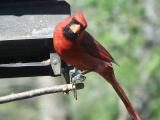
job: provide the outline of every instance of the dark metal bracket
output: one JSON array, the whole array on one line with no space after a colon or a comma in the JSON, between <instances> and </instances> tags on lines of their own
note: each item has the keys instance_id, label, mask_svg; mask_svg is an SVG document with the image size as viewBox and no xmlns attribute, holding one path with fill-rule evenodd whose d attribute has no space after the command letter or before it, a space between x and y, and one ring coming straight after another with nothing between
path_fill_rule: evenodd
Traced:
<instances>
[{"instance_id":1,"label":"dark metal bracket","mask_svg":"<svg viewBox=\"0 0 160 120\"><path fill-rule=\"evenodd\" d=\"M56 55L53 46L53 40L52 35L54 28L58 21L64 18L70 14L70 5L66 1L62 0L61 1L57 0L0 0L0 78L20 77L43 76L57 76L61 74L61 61ZM54 63L57 59L58 63Z\"/></svg>"}]
</instances>

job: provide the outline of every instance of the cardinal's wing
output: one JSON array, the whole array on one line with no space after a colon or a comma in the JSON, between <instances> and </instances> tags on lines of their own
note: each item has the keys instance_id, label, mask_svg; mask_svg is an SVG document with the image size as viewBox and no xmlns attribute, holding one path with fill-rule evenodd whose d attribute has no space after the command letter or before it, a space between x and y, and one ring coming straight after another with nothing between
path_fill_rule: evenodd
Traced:
<instances>
[{"instance_id":1,"label":"cardinal's wing","mask_svg":"<svg viewBox=\"0 0 160 120\"><path fill-rule=\"evenodd\" d=\"M84 31L83 35L83 39L82 37L80 44L82 48L83 46L83 48L85 51L86 52L91 55L98 58L108 62L111 62L116 63L110 53L97 41L91 36L88 32Z\"/></svg>"}]
</instances>

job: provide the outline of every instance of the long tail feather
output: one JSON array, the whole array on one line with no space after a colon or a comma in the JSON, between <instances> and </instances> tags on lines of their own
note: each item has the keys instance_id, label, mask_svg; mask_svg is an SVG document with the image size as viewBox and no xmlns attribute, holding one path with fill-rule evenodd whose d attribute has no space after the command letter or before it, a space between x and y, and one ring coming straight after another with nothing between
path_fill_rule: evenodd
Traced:
<instances>
[{"instance_id":1,"label":"long tail feather","mask_svg":"<svg viewBox=\"0 0 160 120\"><path fill-rule=\"evenodd\" d=\"M117 80L113 80L113 82L111 82L112 87L113 87L123 102L125 104L126 108L128 111L132 119L133 120L141 120L138 114L133 107L128 98L124 91Z\"/></svg>"},{"instance_id":2,"label":"long tail feather","mask_svg":"<svg viewBox=\"0 0 160 120\"><path fill-rule=\"evenodd\" d=\"M98 73L101 75L110 83L116 92L123 102L125 106L129 113L132 120L141 120L140 116L138 114L134 108L133 107L126 94L123 89L119 83L116 79L113 73L110 71L110 74L107 74L107 73L103 71L104 72Z\"/></svg>"}]
</instances>

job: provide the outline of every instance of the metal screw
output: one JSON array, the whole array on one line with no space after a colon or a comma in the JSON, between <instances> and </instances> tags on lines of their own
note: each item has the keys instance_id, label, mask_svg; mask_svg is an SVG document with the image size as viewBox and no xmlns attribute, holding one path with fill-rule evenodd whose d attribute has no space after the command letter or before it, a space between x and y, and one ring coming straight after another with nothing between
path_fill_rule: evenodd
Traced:
<instances>
[{"instance_id":1,"label":"metal screw","mask_svg":"<svg viewBox=\"0 0 160 120\"><path fill-rule=\"evenodd\" d=\"M55 59L53 59L52 62L55 66L56 65L58 64L58 61Z\"/></svg>"}]
</instances>

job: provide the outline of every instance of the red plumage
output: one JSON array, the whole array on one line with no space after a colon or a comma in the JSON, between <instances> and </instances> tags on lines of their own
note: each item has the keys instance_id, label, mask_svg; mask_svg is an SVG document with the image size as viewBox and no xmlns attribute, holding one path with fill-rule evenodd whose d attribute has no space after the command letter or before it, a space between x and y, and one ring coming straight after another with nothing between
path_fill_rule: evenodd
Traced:
<instances>
[{"instance_id":1,"label":"red plumage","mask_svg":"<svg viewBox=\"0 0 160 120\"><path fill-rule=\"evenodd\" d=\"M71 16L70 16L63 20L58 23L56 27L53 35L54 39L54 48L61 58L62 59L66 62L73 65L79 69L93 71L98 73L106 79L113 87L125 105L132 119L133 120L140 120L139 116L132 106L124 91L119 84L115 77L112 66L111 62L115 62L113 58L107 50L97 41L87 32L84 30L87 26L87 23L82 13L83 12L78 12ZM69 26L67 28L68 32L72 31L69 29L72 24L71 22L74 18L79 23L75 22L74 26L75 25L80 24L83 29L77 35L71 32L71 35L76 39L71 40L67 38L64 34L64 29L67 25L71 25Z\"/></svg>"}]
</instances>

